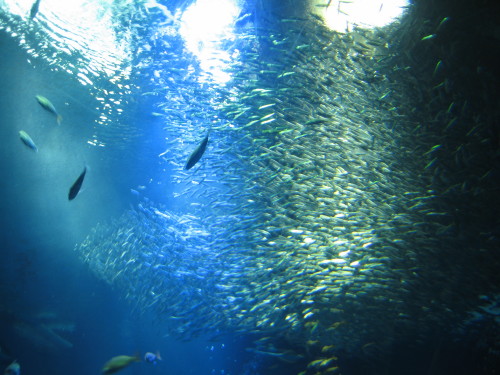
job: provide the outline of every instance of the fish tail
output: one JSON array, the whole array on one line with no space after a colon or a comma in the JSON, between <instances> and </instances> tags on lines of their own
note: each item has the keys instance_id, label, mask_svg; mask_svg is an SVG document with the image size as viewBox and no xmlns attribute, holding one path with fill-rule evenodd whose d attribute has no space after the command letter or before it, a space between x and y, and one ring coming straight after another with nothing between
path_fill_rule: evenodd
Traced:
<instances>
[{"instance_id":1,"label":"fish tail","mask_svg":"<svg viewBox=\"0 0 500 375\"><path fill-rule=\"evenodd\" d=\"M57 117L57 124L60 125L62 121L62 116L58 114Z\"/></svg>"}]
</instances>

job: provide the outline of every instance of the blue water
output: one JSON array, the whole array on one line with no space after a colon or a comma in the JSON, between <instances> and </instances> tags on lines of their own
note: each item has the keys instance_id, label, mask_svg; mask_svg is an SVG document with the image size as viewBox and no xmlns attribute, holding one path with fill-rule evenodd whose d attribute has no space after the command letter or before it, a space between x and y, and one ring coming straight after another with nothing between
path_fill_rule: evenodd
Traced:
<instances>
[{"instance_id":1,"label":"blue water","mask_svg":"<svg viewBox=\"0 0 500 375\"><path fill-rule=\"evenodd\" d=\"M95 52L90 28L67 36L64 24L52 10L42 9L36 21L28 24L23 16L2 17L0 30L0 370L16 359L21 365L21 374L99 374L104 363L115 355L144 355L145 352L160 352L163 360L153 364L143 362L131 364L122 374L273 375L315 373L307 363L326 356L314 340L327 338L317 328L270 334L249 328L231 314L234 306L242 309L247 301L240 302L234 296L221 302L215 289L236 286L217 283L226 279L219 276L227 270L229 279L243 284L236 285L237 293L260 286L255 282L250 288L245 283L262 280L274 292L306 267L307 261L287 269L293 272L281 276L278 270L257 268L256 275L246 274L247 263L236 252L227 258L235 263L218 263L216 250L224 250L223 241L232 235L232 226L249 217L255 220L241 241L256 238L253 230L266 228L265 218L269 213L248 201L250 196L264 206L273 201L254 185L250 174L239 173L260 165L256 144L271 148L275 138L273 124L255 139L232 132L232 124L244 126L247 112L261 116L274 98L265 93L256 99L243 99L256 88L284 87L271 63L268 73L252 58L254 37L243 25L240 34L226 36L222 46L231 53L232 67L221 49L217 51L207 69L179 35L172 36L168 17L161 7L134 13L134 6L113 7L114 31L123 53L105 49ZM383 350L374 341L383 341L387 337L366 339L359 345L355 324L377 321L369 314L381 313L383 298L366 307L353 304L350 336L335 337L335 344L352 342L358 353L337 346L335 354L343 374L471 374L482 367L474 364L484 358L498 358L495 347L488 352L488 346L496 340L494 333L487 334L483 329L498 320L497 299L478 293L488 280L480 280L477 294L468 290L463 305L456 303L473 323L482 322L470 337L456 332L467 332L469 326L465 322L443 337L428 331L433 328L411 326L413 332L426 330ZM344 166L365 189L363 178L376 178L376 173L357 173L358 168L347 163L347 160L377 163L376 152L363 148L370 133L359 124L364 120L406 148L402 134L390 132L399 126L397 110L379 98L374 107L380 107L381 118L372 120L359 104L343 112L351 100L388 97L399 94L386 90L374 80L366 87L366 98L359 94L363 89L332 98L325 96L323 86L293 87L302 93L295 98L287 90L280 102L299 104L285 108L275 124L285 118L291 123L318 125L325 121L310 114L325 102L336 116L348 116L328 129L346 144L336 166L327 165L330 144L325 144L325 167ZM165 277L167 287L180 287L163 291L173 300L146 306L160 274L152 271L149 250L137 246L138 252L119 256L126 245L111 250L98 242L116 238L105 234L88 237L100 224L120 231L119 218L144 212L143 224L133 238L158 233L165 224L166 247L154 255L173 255L164 265L172 273ZM449 288L439 296L454 306L456 296L461 294L453 287L481 278L481 271L468 272L467 264L447 258L434 258L433 254L450 255L459 241L450 233L460 233L447 216L439 223L446 228L421 252L408 255L395 246L403 260L394 262L400 268L417 275L422 270L405 262L438 259L436 279ZM255 34L263 39L261 53L276 46L276 56L269 53L268 62L284 61L280 68L292 72L297 66L286 66L294 52L293 58L315 61L315 55L306 56L308 45L298 45L303 29L291 33L281 41L292 45L291 53L270 40L265 30L256 29ZM400 151L384 138L370 140L390 162L387 174L395 186L413 187L414 180L404 178L412 167L398 170L404 164L393 155ZM394 234L398 229L383 227L380 232L396 245L413 236L414 229L417 244L427 244L421 232L436 221L420 222L408 232ZM369 185L355 219L372 223L375 233L379 220L382 228L384 217L378 213L365 215L365 203L379 199ZM187 173L182 170L188 156L210 130L210 139L207 150L198 165ZM430 322L427 316L435 313L437 322L450 313L437 302L435 311L419 305L407 323ZM49 97L64 120L58 127L55 117L37 104L35 94ZM110 274L109 270L118 269L132 256L145 260L130 271L130 277ZM89 169L77 198L68 202L68 190L85 166ZM37 154L20 143L18 131L26 130L40 149ZM495 242L494 223L485 230L477 229L486 248ZM185 331L171 332L184 306L190 318ZM226 86L216 79L220 63L222 72L238 76L239 82ZM429 136L429 144L418 146L420 156L436 143L445 141L435 135ZM335 314L333 302L321 302L328 319ZM214 314L206 317L206 299L217 301ZM224 326L220 305L228 310L226 320L232 320L234 331ZM242 216L221 214L243 203ZM167 226L176 220L164 220L163 215L176 213L179 226ZM108 253L117 258L116 267L98 262L108 259ZM279 355L270 349L277 348L290 355L300 353L300 359ZM230 115L233 100L244 115ZM406 293L427 302L418 289ZM257 339L269 340L273 345L256 347ZM397 203L404 190L387 195ZM360 130L362 147L351 146ZM300 222L292 208L286 220ZM338 83L334 79L321 85L331 85L332 93ZM450 238L450 248L435 250ZM142 242L162 246L161 240L155 239ZM366 228L365 222L352 224L354 229ZM296 199L291 195L282 199L280 205ZM186 234L190 224L201 231ZM93 251L82 245L90 237ZM247 310L258 305L261 300L250 301ZM370 252L371 242L357 247ZM243 150L254 158L249 166ZM427 185L415 187L431 195ZM427 167L414 174L428 176ZM396 280L398 287L406 287L404 280ZM455 277L448 284L446 271ZM320 132L314 135L319 143L323 140ZM303 318L305 328L314 321ZM401 227L405 227L405 215L401 215ZM489 362L480 369L495 368ZM446 202L443 211L454 205ZM298 70L306 78L310 72ZM353 125L351 134L345 123ZM199 49L209 44L198 42ZM247 19L254 23L256 14ZM332 240L342 244L341 237Z\"/></svg>"},{"instance_id":2,"label":"blue water","mask_svg":"<svg viewBox=\"0 0 500 375\"><path fill-rule=\"evenodd\" d=\"M80 260L73 249L96 223L116 215L137 198L129 190L147 180L148 176L160 174L158 165L145 163L145 152L140 145L124 151L110 146L102 149L91 147L83 140L90 138L96 113L87 110L92 100L88 91L65 73L54 73L39 60L36 69L28 61L28 56L9 35L2 33L0 37L2 75L0 79L2 124L0 138L5 140L0 157L3 182L0 186L1 225L0 238L2 257L0 272L2 318L0 326L1 363L4 368L15 358L20 363L23 374L98 374L104 362L116 355L160 351L164 360L156 365L140 363L123 372L131 374L217 374L240 373L250 359L238 341L232 337L212 342L202 338L184 343L165 337L167 333L152 315L132 315L130 305L106 284L96 278ZM15 326L29 324L34 327L46 321L38 316L42 313L54 314L51 321L70 323L75 329L59 332L73 347L67 347L51 341L54 347L44 343L29 329L26 337L16 331ZM52 116L39 108L33 96L42 92L57 103L64 122L58 128ZM73 202L67 202L67 190L86 163L90 168L81 196ZM39 155L22 148L17 138L18 129L26 129L39 145ZM144 129L155 128L155 118L140 115L129 112L127 122L140 122ZM56 98L71 98L71 115L64 104ZM49 149L54 155L43 162L38 157ZM160 195L153 186L151 195Z\"/></svg>"},{"instance_id":3,"label":"blue water","mask_svg":"<svg viewBox=\"0 0 500 375\"><path fill-rule=\"evenodd\" d=\"M143 179L134 165L134 156L106 150L96 157L106 161L99 166L92 164L87 183L94 186L83 191L75 202L66 202L67 186L78 173L86 159L94 150L74 139L85 136L93 119L83 111L74 117L78 120L65 123L59 129L54 129L51 117L41 110L35 115L21 108L36 108L33 93L57 79L59 92L72 96L83 106L87 93L65 77L51 74L39 75L26 62L26 56L8 36L2 34L0 44L8 59L1 59L3 98L1 106L2 123L17 126L2 126L0 138L4 139L13 138L16 142L7 142L1 151L1 167L5 183L1 184L1 223L0 240L2 251L0 278L2 289L2 307L12 311L16 318L25 319L33 325L41 324L36 319L37 312L49 312L57 315L54 320L73 323L76 329L60 334L72 344L71 349L60 345L49 349L35 339L31 341L13 331L14 322L8 318L2 319L0 344L10 358L3 358L2 365L6 366L12 358L21 362L23 374L80 374L99 373L104 362L116 355L159 350L165 360L157 365L141 363L126 371L131 374L154 374L167 373L192 374L231 373L232 369L241 369L244 363L233 358L246 355L232 337L225 341L209 342L202 339L184 343L164 337L166 333L153 317L132 315L130 306L105 284L92 275L73 250L74 245L81 241L97 220L107 219L134 199L128 187ZM35 159L36 155L19 148L15 128L32 122L47 123L38 134L41 153L50 141L51 132L58 131L65 141L54 141L53 145L77 161L71 162L64 160L43 166ZM100 167L109 171L105 182L96 181L92 174L99 173ZM116 187L112 191L99 188L102 182ZM70 172L67 181L57 175L64 171ZM66 210L65 214L60 214L61 207Z\"/></svg>"},{"instance_id":4,"label":"blue water","mask_svg":"<svg viewBox=\"0 0 500 375\"><path fill-rule=\"evenodd\" d=\"M154 365L142 362L123 370L123 374L256 374L266 361L245 350L247 340L239 335L203 336L184 341L171 337L156 315L145 310L140 315L119 292L97 278L80 259L74 247L84 239L94 225L118 216L131 205L137 204L146 187L148 198L167 204L170 178L167 165L161 165L157 156L167 147L161 142L163 121L151 114L158 102L158 98L148 96L124 97L126 114L120 117L114 112L96 108L96 91L107 89L105 81L97 90L79 83L73 75L58 71L41 57L35 58L22 49L17 40L3 31L0 35L1 103L2 123L0 139L6 140L0 151L0 160L4 183L0 185L1 226L0 237L2 260L0 267L1 302L0 339L1 352L0 367L4 368L15 359L20 363L22 374L99 374L105 361L117 355L160 351L163 360ZM49 97L63 117L62 125L57 126L53 116L39 107L34 98L38 93ZM75 201L67 202L67 191L86 164L89 168L82 190ZM37 143L40 152L36 154L19 144L17 133L23 128ZM44 325L66 325L63 329L54 328L54 332L64 339L66 343L37 330ZM95 125L103 114L108 116L110 130ZM96 147L87 141L95 139L106 143L104 147ZM141 77L131 80L138 84L149 84ZM110 98L122 97L117 93Z\"/></svg>"}]
</instances>

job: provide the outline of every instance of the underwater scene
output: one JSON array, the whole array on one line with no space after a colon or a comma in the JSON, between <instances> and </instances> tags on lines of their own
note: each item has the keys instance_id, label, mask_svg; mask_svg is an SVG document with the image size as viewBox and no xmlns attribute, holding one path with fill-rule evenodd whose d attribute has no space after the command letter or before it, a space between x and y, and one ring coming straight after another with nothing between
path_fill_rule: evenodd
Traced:
<instances>
[{"instance_id":1,"label":"underwater scene","mask_svg":"<svg viewBox=\"0 0 500 375\"><path fill-rule=\"evenodd\" d=\"M500 5L495 1L421 0L0 0L0 223L0 372L6 375L79 375L116 373L134 375L500 375Z\"/></svg>"}]
</instances>

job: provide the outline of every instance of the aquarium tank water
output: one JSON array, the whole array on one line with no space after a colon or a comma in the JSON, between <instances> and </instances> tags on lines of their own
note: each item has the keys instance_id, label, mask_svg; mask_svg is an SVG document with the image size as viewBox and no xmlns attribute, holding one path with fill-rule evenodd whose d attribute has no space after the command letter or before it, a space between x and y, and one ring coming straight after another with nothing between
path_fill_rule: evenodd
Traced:
<instances>
[{"instance_id":1,"label":"aquarium tank water","mask_svg":"<svg viewBox=\"0 0 500 375\"><path fill-rule=\"evenodd\" d=\"M0 224L0 370L6 375L81 375L118 373L136 375L500 375L500 6L496 0L421 0L0 0Z\"/></svg>"}]
</instances>

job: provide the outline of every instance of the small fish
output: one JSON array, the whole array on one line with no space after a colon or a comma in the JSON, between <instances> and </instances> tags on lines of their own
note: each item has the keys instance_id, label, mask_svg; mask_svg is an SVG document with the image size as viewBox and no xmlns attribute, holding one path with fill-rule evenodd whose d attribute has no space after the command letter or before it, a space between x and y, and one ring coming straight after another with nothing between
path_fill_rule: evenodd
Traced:
<instances>
[{"instance_id":1,"label":"small fish","mask_svg":"<svg viewBox=\"0 0 500 375\"><path fill-rule=\"evenodd\" d=\"M139 362L140 360L141 359L137 356L133 356L122 355L111 358L108 362L106 362L102 369L102 373L105 374L111 374L116 372L126 367L132 363L135 362Z\"/></svg>"},{"instance_id":2,"label":"small fish","mask_svg":"<svg viewBox=\"0 0 500 375\"><path fill-rule=\"evenodd\" d=\"M20 366L16 359L5 369L4 374L5 375L20 375Z\"/></svg>"},{"instance_id":3,"label":"small fish","mask_svg":"<svg viewBox=\"0 0 500 375\"><path fill-rule=\"evenodd\" d=\"M69 191L68 198L68 200L72 200L76 197L80 190L87 170L87 166L86 168L85 166L83 171L77 179L72 185Z\"/></svg>"},{"instance_id":4,"label":"small fish","mask_svg":"<svg viewBox=\"0 0 500 375\"><path fill-rule=\"evenodd\" d=\"M436 37L436 34L429 34L431 35L424 36L421 40L423 41L433 39Z\"/></svg>"},{"instance_id":5,"label":"small fish","mask_svg":"<svg viewBox=\"0 0 500 375\"><path fill-rule=\"evenodd\" d=\"M35 0L35 1L32 6L30 12L30 19L34 19L36 16L38 12L40 3L41 0Z\"/></svg>"},{"instance_id":6,"label":"small fish","mask_svg":"<svg viewBox=\"0 0 500 375\"><path fill-rule=\"evenodd\" d=\"M438 30L440 30L441 27L450 20L450 17L444 17L441 21L438 26Z\"/></svg>"},{"instance_id":7,"label":"small fish","mask_svg":"<svg viewBox=\"0 0 500 375\"><path fill-rule=\"evenodd\" d=\"M206 149L209 137L208 133L203 140L201 142L191 154L188 159L184 169L188 170L194 166L200 159L204 153Z\"/></svg>"},{"instance_id":8,"label":"small fish","mask_svg":"<svg viewBox=\"0 0 500 375\"><path fill-rule=\"evenodd\" d=\"M46 110L56 116L56 120L58 124L59 126L62 120L62 117L56 110L52 103L46 98L40 95L36 95L36 99L41 106Z\"/></svg>"},{"instance_id":9,"label":"small fish","mask_svg":"<svg viewBox=\"0 0 500 375\"><path fill-rule=\"evenodd\" d=\"M442 67L442 60L439 60L437 63L433 72L433 77L435 77L441 69Z\"/></svg>"},{"instance_id":10,"label":"small fish","mask_svg":"<svg viewBox=\"0 0 500 375\"><path fill-rule=\"evenodd\" d=\"M275 357L285 362L290 363L295 363L304 358L302 354L299 354L292 350L276 351L277 352L271 351L265 351L254 349L250 350L252 351L259 354L267 355Z\"/></svg>"},{"instance_id":11,"label":"small fish","mask_svg":"<svg viewBox=\"0 0 500 375\"><path fill-rule=\"evenodd\" d=\"M145 353L144 357L144 361L149 363L156 364L157 362L162 360L162 359L158 350L156 353L149 352Z\"/></svg>"},{"instance_id":12,"label":"small fish","mask_svg":"<svg viewBox=\"0 0 500 375\"><path fill-rule=\"evenodd\" d=\"M245 13L242 11L239 16L237 20L236 18L235 25L237 27L243 27L248 24L252 23L254 20L254 15L251 13Z\"/></svg>"},{"instance_id":13,"label":"small fish","mask_svg":"<svg viewBox=\"0 0 500 375\"><path fill-rule=\"evenodd\" d=\"M25 145L36 152L38 152L38 149L36 145L32 139L25 131L21 130L19 133L20 138Z\"/></svg>"}]
</instances>

